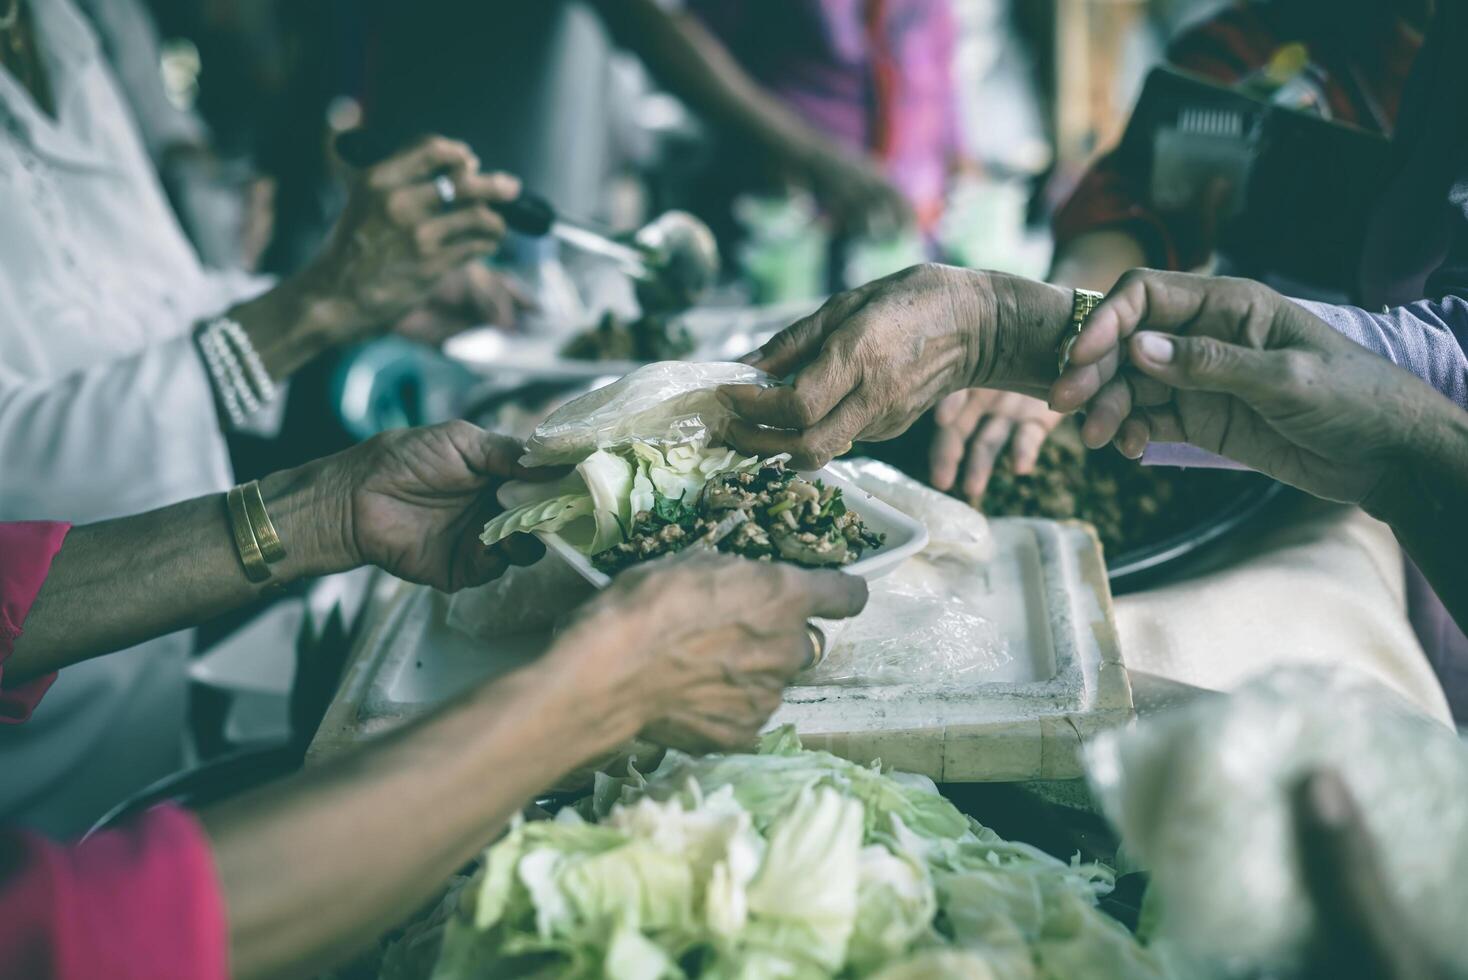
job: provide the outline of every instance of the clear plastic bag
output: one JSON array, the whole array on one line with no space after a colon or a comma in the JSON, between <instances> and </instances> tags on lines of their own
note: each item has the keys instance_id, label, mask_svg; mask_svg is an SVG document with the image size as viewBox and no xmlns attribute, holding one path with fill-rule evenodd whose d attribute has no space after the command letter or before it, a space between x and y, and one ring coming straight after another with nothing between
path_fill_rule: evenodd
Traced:
<instances>
[{"instance_id":1,"label":"clear plastic bag","mask_svg":"<svg viewBox=\"0 0 1468 980\"><path fill-rule=\"evenodd\" d=\"M983 565L992 557L993 543L987 519L977 511L922 484L886 464L867 459L833 461L828 468L838 476L925 524L930 532L929 546L888 576L871 583L868 605L859 617L837 623L820 623L826 633L829 652L824 661L801 676L802 685L878 686L896 684L943 685L989 675L1014 659L1001 628L984 614L974 584L984 574Z\"/></svg>"},{"instance_id":2,"label":"clear plastic bag","mask_svg":"<svg viewBox=\"0 0 1468 980\"><path fill-rule=\"evenodd\" d=\"M549 552L543 559L530 566L513 566L505 574L481 587L461 591L450 597L445 621L449 626L471 637L491 642L501 637L550 630L594 592L594 588L564 561Z\"/></svg>"},{"instance_id":3,"label":"clear plastic bag","mask_svg":"<svg viewBox=\"0 0 1468 980\"><path fill-rule=\"evenodd\" d=\"M992 558L994 546L987 519L983 514L964 503L917 481L887 464L869 458L835 460L827 466L832 472L906 514L923 522L929 529L930 541L923 554L930 556L951 556L975 562L985 562Z\"/></svg>"},{"instance_id":4,"label":"clear plastic bag","mask_svg":"<svg viewBox=\"0 0 1468 980\"><path fill-rule=\"evenodd\" d=\"M772 384L774 380L762 371L736 362L669 362L645 365L613 383L567 403L546 419L528 440L521 461L526 466L577 464L594 451L626 444L633 440L683 442L704 438L716 445L733 413L715 394L720 386L734 384Z\"/></svg>"},{"instance_id":5,"label":"clear plastic bag","mask_svg":"<svg viewBox=\"0 0 1468 980\"><path fill-rule=\"evenodd\" d=\"M974 599L953 592L944 569L960 580L973 569L941 559L929 559L919 556L891 576L872 583L867 607L859 617L840 623L821 622L830 648L826 659L800 677L803 685L883 686L897 684L943 685L985 677L1014 659L1005 636L996 623L983 615ZM912 574L908 568L918 562L930 565L929 575Z\"/></svg>"},{"instance_id":6,"label":"clear plastic bag","mask_svg":"<svg viewBox=\"0 0 1468 980\"><path fill-rule=\"evenodd\" d=\"M1313 929L1313 911L1301 881L1292 810L1293 793L1307 774L1329 768L1341 774L1370 829L1387 882L1419 940L1449 966L1468 970L1468 930L1463 929L1463 910L1468 908L1468 750L1455 733L1363 674L1319 667L1276 670L1223 697L1207 698L1153 718L1132 731L1111 732L1093 742L1086 753L1091 784L1132 858L1151 871L1160 911L1159 936L1196 961L1198 976L1228 975L1248 969L1294 970Z\"/></svg>"}]
</instances>

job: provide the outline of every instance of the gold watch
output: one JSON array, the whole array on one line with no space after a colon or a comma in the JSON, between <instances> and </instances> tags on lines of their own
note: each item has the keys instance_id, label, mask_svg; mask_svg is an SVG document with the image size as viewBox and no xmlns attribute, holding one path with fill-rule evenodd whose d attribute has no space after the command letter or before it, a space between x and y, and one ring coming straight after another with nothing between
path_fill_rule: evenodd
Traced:
<instances>
[{"instance_id":1,"label":"gold watch","mask_svg":"<svg viewBox=\"0 0 1468 980\"><path fill-rule=\"evenodd\" d=\"M1063 374L1068 367L1073 346L1079 337L1089 316L1104 298L1103 294L1095 291L1077 288L1073 290L1073 300L1069 331L1060 346L1058 354L1058 375Z\"/></svg>"}]
</instances>

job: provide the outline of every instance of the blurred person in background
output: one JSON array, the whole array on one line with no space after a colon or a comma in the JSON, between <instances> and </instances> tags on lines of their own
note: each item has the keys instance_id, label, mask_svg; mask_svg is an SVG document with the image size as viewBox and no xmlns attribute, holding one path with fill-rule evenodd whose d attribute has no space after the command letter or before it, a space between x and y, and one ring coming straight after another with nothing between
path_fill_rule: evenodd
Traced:
<instances>
[{"instance_id":1,"label":"blurred person in background","mask_svg":"<svg viewBox=\"0 0 1468 980\"><path fill-rule=\"evenodd\" d=\"M535 187L569 215L596 216L612 164L608 125L613 116L604 24L614 41L640 57L655 79L746 154L721 160L722 167L737 169L745 164L785 175L810 187L841 221L856 226L901 224L911 208L871 154L875 131L869 128L871 86L858 80L873 68L867 28L856 4L832 4L829 24L822 4L770 4L752 13L749 40L792 57L799 45L818 44L837 87L830 99L859 101L833 110L855 138L829 132L817 119L764 85L758 68L725 45L699 18L651 0L591 0L600 23L579 5L563 0L532 4L433 0L415 5L375 2L368 44L367 123L407 138L426 129L465 139L489 166L535 176ZM910 6L942 8L947 0ZM897 31L915 17L909 16L892 26ZM822 99L812 92L807 110ZM801 31L791 34L793 12ZM848 56L854 63L829 67Z\"/></svg>"},{"instance_id":2,"label":"blurred person in background","mask_svg":"<svg viewBox=\"0 0 1468 980\"><path fill-rule=\"evenodd\" d=\"M1356 0L1344 5L1327 0L1238 0L1181 33L1167 48L1168 65L1223 84L1241 84L1265 74L1276 59L1304 58L1289 80L1309 96L1309 109L1329 119L1392 137L1408 75L1420 48L1431 0ZM1163 212L1152 206L1143 179L1125 169L1114 151L1098 159L1054 218L1055 255L1049 279L1057 283L1105 292L1128 269L1139 267L1189 271L1209 264L1214 258L1216 224L1208 201L1187 212ZM1000 456L1008 449L1016 474L1032 473L1044 442L1062 417L1037 400L1013 393L973 390L953 394L936 409L937 432L931 449L930 476L935 488L956 489L972 503L980 501Z\"/></svg>"},{"instance_id":3,"label":"blurred person in background","mask_svg":"<svg viewBox=\"0 0 1468 980\"><path fill-rule=\"evenodd\" d=\"M321 352L380 332L428 307L437 316L472 323L482 314L463 312L477 297L464 289L504 231L490 204L519 192L513 177L483 173L468 148L446 140L425 140L356 178L336 232L312 264L267 292L258 280L204 269L169 209L148 156L94 32L69 0L0 0L0 380L0 520L23 520L63 512L81 521L100 520L223 489L233 480L225 433L268 424L279 383ZM117 800L175 769L181 757L189 634L155 640L136 655L85 664L60 681L30 725L0 733L0 814L66 833L78 831Z\"/></svg>"},{"instance_id":4,"label":"blurred person in background","mask_svg":"<svg viewBox=\"0 0 1468 980\"><path fill-rule=\"evenodd\" d=\"M44 980L315 976L339 963L428 900L529 801L577 766L617 751L637 736L692 751L746 747L779 703L784 685L810 657L809 616L852 616L866 600L863 580L836 573L709 556L631 571L581 609L536 663L473 689L418 722L306 772L191 813L173 804L159 805L70 846L0 823L0 976ZM533 539L521 535L486 550L477 538L503 480L538 478L515 464L521 445L460 422L386 435L340 454L259 481L259 505L284 548L257 580L219 494L100 524L0 523L0 726L21 728L51 685L87 659L245 605L270 586L370 563L408 580L451 591L480 584L545 553ZM246 535L264 526L258 514L247 518Z\"/></svg>"}]
</instances>

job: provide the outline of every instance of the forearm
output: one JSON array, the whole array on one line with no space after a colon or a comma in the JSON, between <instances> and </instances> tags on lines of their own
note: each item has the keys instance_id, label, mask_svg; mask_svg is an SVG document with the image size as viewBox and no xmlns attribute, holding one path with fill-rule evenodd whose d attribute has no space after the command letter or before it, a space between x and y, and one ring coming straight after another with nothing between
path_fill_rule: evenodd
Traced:
<instances>
[{"instance_id":1,"label":"forearm","mask_svg":"<svg viewBox=\"0 0 1468 980\"><path fill-rule=\"evenodd\" d=\"M353 328L350 304L340 299L336 299L314 282L317 273L308 271L230 309L226 315L240 324L259 354L266 370L273 380L280 381L290 376L319 354L337 345L341 337Z\"/></svg>"},{"instance_id":2,"label":"forearm","mask_svg":"<svg viewBox=\"0 0 1468 980\"><path fill-rule=\"evenodd\" d=\"M598 0L597 4L617 40L640 54L652 75L704 117L756 143L777 158L803 152L812 142L812 133L807 124L768 93L735 61L726 48L690 15L669 13L652 0Z\"/></svg>"},{"instance_id":3,"label":"forearm","mask_svg":"<svg viewBox=\"0 0 1468 980\"><path fill-rule=\"evenodd\" d=\"M1069 331L1074 294L1072 289L996 272L971 272L965 274L973 298L967 308L968 328L979 348L969 386L1012 390L1044 399L1057 375L1059 346Z\"/></svg>"},{"instance_id":4,"label":"forearm","mask_svg":"<svg viewBox=\"0 0 1468 980\"><path fill-rule=\"evenodd\" d=\"M1365 509L1392 527L1403 548L1420 568L1460 628L1468 630L1468 567L1463 558L1468 552L1468 458L1468 414L1445 403L1417 426L1411 446L1403 453L1401 466L1392 467L1393 477L1367 500Z\"/></svg>"},{"instance_id":5,"label":"forearm","mask_svg":"<svg viewBox=\"0 0 1468 980\"><path fill-rule=\"evenodd\" d=\"M233 970L238 977L313 976L400 921L433 895L448 877L496 836L516 811L565 772L628 739L638 730L629 705L611 702L591 688L594 679L553 656L478 691L442 713L354 754L203 813L229 911Z\"/></svg>"},{"instance_id":6,"label":"forearm","mask_svg":"<svg viewBox=\"0 0 1468 980\"><path fill-rule=\"evenodd\" d=\"M1468 336L1468 301L1453 295L1438 301L1422 301L1376 313L1354 307L1298 300L1294 301L1328 323L1336 331L1414 374L1461 407L1468 408L1468 356L1464 350L1462 337Z\"/></svg>"},{"instance_id":7,"label":"forearm","mask_svg":"<svg viewBox=\"0 0 1468 980\"><path fill-rule=\"evenodd\" d=\"M287 550L286 558L272 566L273 578L259 585L248 581L238 557L222 493L202 497L148 513L76 528L68 535L25 622L25 630L5 668L7 681L22 681L198 623L254 600L266 586L338 570L348 565L339 500L320 486L320 463L268 476L260 485L266 506Z\"/></svg>"}]
</instances>

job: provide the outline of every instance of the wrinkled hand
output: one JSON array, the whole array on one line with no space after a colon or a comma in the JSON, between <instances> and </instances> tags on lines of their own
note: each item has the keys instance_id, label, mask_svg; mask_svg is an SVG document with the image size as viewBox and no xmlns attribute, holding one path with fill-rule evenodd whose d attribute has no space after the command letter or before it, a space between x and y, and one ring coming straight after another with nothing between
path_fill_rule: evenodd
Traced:
<instances>
[{"instance_id":1,"label":"wrinkled hand","mask_svg":"<svg viewBox=\"0 0 1468 980\"><path fill-rule=\"evenodd\" d=\"M392 329L401 336L431 346L440 346L451 337L469 328L490 325L512 330L518 327L521 314L534 309L535 302L528 289L509 274L491 268L478 260L471 261L444 276L434 288L426 303L398 321Z\"/></svg>"},{"instance_id":2,"label":"wrinkled hand","mask_svg":"<svg viewBox=\"0 0 1468 980\"><path fill-rule=\"evenodd\" d=\"M727 436L741 451L767 456L789 451L799 469L815 469L849 450L854 441L890 439L904 432L916 418L949 392L966 384L977 372L983 350L973 325L987 319L981 293L957 269L925 264L833 297L814 314L790 326L744 360L776 376L795 375L792 385L778 387L728 386L720 391L739 416Z\"/></svg>"},{"instance_id":3,"label":"wrinkled hand","mask_svg":"<svg viewBox=\"0 0 1468 980\"><path fill-rule=\"evenodd\" d=\"M1404 454L1421 419L1439 408L1441 397L1412 376L1343 337L1300 306L1251 281L1136 270L1126 275L1091 316L1072 352L1071 367L1052 390L1051 405L1062 412L1086 407L1082 437L1092 449L1113 441L1125 455L1139 457L1150 440L1186 442L1237 461L1320 497L1366 505Z\"/></svg>"},{"instance_id":4,"label":"wrinkled hand","mask_svg":"<svg viewBox=\"0 0 1468 980\"><path fill-rule=\"evenodd\" d=\"M1069 317L1070 291L1010 276L925 263L831 298L819 311L786 329L744 360L778 377L794 374L793 384L779 387L727 386L720 393L739 417L726 435L744 452L768 455L789 452L798 468L814 469L849 450L854 441L893 439L948 393L973 385L1043 393L1055 373L1055 349Z\"/></svg>"},{"instance_id":5,"label":"wrinkled hand","mask_svg":"<svg viewBox=\"0 0 1468 980\"><path fill-rule=\"evenodd\" d=\"M1045 440L1064 417L1036 398L1013 392L973 388L955 392L940 402L935 412L936 431L930 451L930 481L936 489L947 493L957 484L960 465L965 463L961 488L962 496L976 507L981 501L1000 455L1008 445L1011 449L1014 472L1023 476L1033 472Z\"/></svg>"},{"instance_id":6,"label":"wrinkled hand","mask_svg":"<svg viewBox=\"0 0 1468 980\"><path fill-rule=\"evenodd\" d=\"M1303 781L1297 793L1295 807L1296 830L1306 887L1313 902L1316 915L1316 936L1304 975L1314 980L1445 980L1452 974L1429 958L1414 934L1412 923L1399 909L1396 893L1384 875L1371 835L1345 783L1334 773L1318 773Z\"/></svg>"},{"instance_id":7,"label":"wrinkled hand","mask_svg":"<svg viewBox=\"0 0 1468 980\"><path fill-rule=\"evenodd\" d=\"M344 211L322 255L302 274L311 294L331 301L340 308L332 325L333 341L344 342L385 328L428 300L443 278L471 261L494 253L507 230L502 218L488 205L514 199L521 189L517 179L503 173L480 174L477 159L467 145L440 137L431 137L356 175ZM438 174L449 176L455 187L455 204L445 208L433 183Z\"/></svg>"},{"instance_id":8,"label":"wrinkled hand","mask_svg":"<svg viewBox=\"0 0 1468 980\"><path fill-rule=\"evenodd\" d=\"M810 617L845 618L857 614L867 602L865 581L832 570L808 570L789 565L710 554L676 556L622 572L607 590L587 604L557 645L575 661L565 668L597 678L611 704L638 704L642 735L661 744L691 751L723 750L748 747L778 706L786 683L806 664L812 651L805 627Z\"/></svg>"},{"instance_id":9,"label":"wrinkled hand","mask_svg":"<svg viewBox=\"0 0 1468 980\"><path fill-rule=\"evenodd\" d=\"M523 448L516 440L483 431L469 422L455 421L429 427L388 432L321 462L323 497L340 502L341 532L349 567L370 563L406 580L451 592L495 579L513 564L531 564L543 554L543 547L529 535L517 535L487 550L478 539L484 523L500 511L494 492L507 479L546 479L556 475L553 471L525 470L516 462Z\"/></svg>"}]
</instances>

